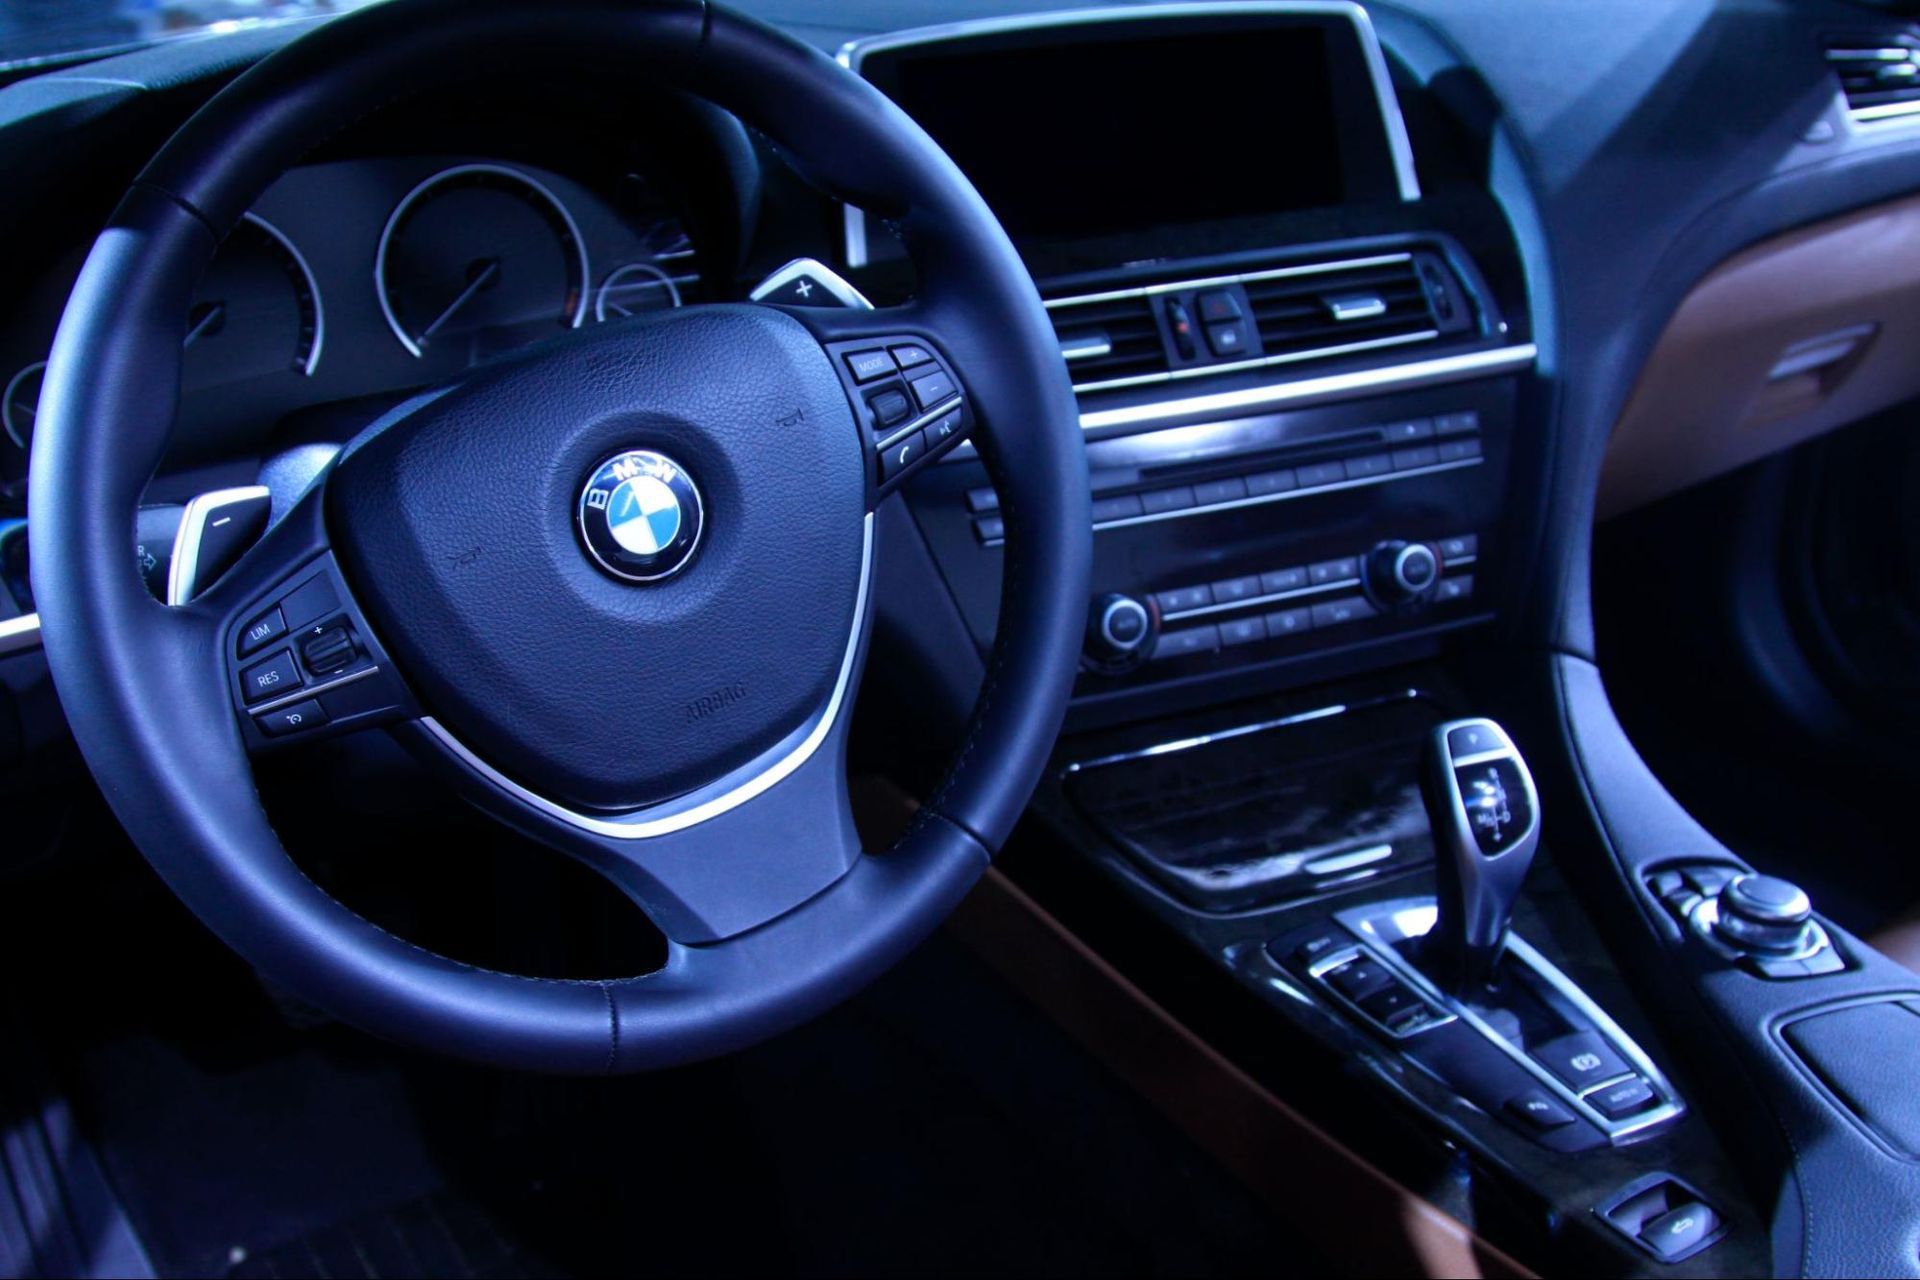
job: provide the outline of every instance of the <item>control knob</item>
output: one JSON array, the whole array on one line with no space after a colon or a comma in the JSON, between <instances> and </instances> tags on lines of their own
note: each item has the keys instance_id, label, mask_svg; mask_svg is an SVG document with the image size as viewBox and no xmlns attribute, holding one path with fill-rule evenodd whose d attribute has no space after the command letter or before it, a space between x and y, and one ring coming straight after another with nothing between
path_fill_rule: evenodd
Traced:
<instances>
[{"instance_id":1,"label":"control knob","mask_svg":"<svg viewBox=\"0 0 1920 1280\"><path fill-rule=\"evenodd\" d=\"M1743 874L1731 879L1719 893L1713 930L1725 941L1746 952L1792 953L1803 949L1812 912L1810 900L1801 887L1780 878L1757 874Z\"/></svg>"},{"instance_id":2,"label":"control knob","mask_svg":"<svg viewBox=\"0 0 1920 1280\"><path fill-rule=\"evenodd\" d=\"M1152 606L1135 597L1121 593L1109 593L1094 597L1090 611L1084 656L1088 666L1097 671L1116 672L1130 669L1150 654L1158 631L1158 617Z\"/></svg>"},{"instance_id":3,"label":"control knob","mask_svg":"<svg viewBox=\"0 0 1920 1280\"><path fill-rule=\"evenodd\" d=\"M1426 597L1432 593L1440 577L1441 561L1433 548L1424 543L1394 540L1378 543L1367 557L1365 569L1366 585L1379 603L1389 607L1408 604Z\"/></svg>"}]
</instances>

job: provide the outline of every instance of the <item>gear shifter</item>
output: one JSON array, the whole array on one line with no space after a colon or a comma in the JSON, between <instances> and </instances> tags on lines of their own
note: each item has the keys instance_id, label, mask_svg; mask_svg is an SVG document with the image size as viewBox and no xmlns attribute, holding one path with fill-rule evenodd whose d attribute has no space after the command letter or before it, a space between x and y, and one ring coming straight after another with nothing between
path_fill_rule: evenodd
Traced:
<instances>
[{"instance_id":1,"label":"gear shifter","mask_svg":"<svg viewBox=\"0 0 1920 1280\"><path fill-rule=\"evenodd\" d=\"M1496 985L1498 962L1505 948L1513 907L1539 841L1538 797L1525 763L1503 729L1488 719L1465 719L1439 725L1430 738L1422 782L1435 844L1439 886L1437 921L1422 952L1422 966L1459 995Z\"/></svg>"}]
</instances>

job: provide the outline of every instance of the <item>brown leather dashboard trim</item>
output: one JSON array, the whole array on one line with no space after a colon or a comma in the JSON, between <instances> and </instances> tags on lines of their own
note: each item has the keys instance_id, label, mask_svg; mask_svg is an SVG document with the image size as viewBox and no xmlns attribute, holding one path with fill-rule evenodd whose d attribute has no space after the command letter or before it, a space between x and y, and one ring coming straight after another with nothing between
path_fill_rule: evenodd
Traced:
<instances>
[{"instance_id":1,"label":"brown leather dashboard trim","mask_svg":"<svg viewBox=\"0 0 1920 1280\"><path fill-rule=\"evenodd\" d=\"M992 868L948 923L950 931L1333 1258L1358 1274L1525 1278L1531 1271L1337 1141L1228 1060L1100 957L999 871Z\"/></svg>"}]
</instances>

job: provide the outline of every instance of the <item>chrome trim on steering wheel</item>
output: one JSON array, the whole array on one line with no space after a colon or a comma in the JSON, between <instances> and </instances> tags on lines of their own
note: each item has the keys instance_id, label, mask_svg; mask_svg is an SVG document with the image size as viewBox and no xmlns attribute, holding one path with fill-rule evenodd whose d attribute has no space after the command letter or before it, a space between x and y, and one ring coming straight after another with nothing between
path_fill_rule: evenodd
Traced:
<instances>
[{"instance_id":1,"label":"chrome trim on steering wheel","mask_svg":"<svg viewBox=\"0 0 1920 1280\"><path fill-rule=\"evenodd\" d=\"M525 788L486 763L432 716L423 716L418 723L470 769L518 801L581 830L621 840L641 840L668 835L694 827L755 799L794 773L813 756L831 733L850 700L866 617L871 582L874 518L871 512L864 517L861 570L850 634L834 688L821 710L757 759L685 795L621 815L599 816L569 808Z\"/></svg>"}]
</instances>

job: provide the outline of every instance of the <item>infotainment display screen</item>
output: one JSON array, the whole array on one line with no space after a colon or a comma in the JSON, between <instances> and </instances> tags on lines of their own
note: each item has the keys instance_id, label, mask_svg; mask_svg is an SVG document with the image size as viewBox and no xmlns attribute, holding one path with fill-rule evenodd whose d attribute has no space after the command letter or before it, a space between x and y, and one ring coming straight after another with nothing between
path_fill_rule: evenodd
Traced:
<instances>
[{"instance_id":1,"label":"infotainment display screen","mask_svg":"<svg viewBox=\"0 0 1920 1280\"><path fill-rule=\"evenodd\" d=\"M1377 81L1378 54L1365 49L1355 23L1340 16L1261 21L1244 14L1234 20L1124 19L1051 25L881 47L861 59L858 68L928 130L966 172L1016 240L1103 236L1147 228L1400 198L1390 131Z\"/></svg>"}]
</instances>

